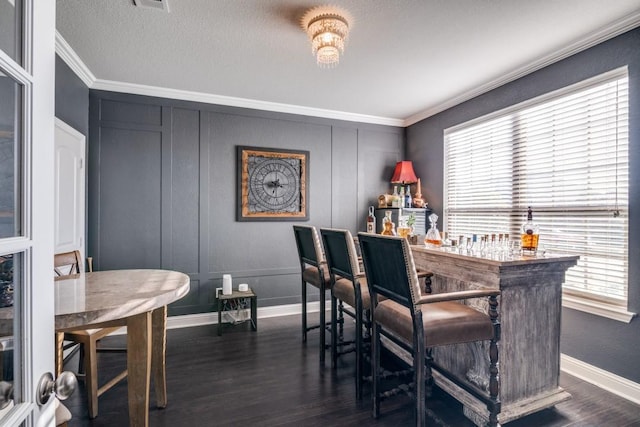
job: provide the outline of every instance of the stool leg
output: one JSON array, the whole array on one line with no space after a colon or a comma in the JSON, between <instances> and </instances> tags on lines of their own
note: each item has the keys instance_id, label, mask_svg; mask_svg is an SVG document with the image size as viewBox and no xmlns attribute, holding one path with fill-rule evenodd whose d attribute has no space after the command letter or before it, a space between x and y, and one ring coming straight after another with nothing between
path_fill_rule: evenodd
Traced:
<instances>
[{"instance_id":1,"label":"stool leg","mask_svg":"<svg viewBox=\"0 0 640 427\"><path fill-rule=\"evenodd\" d=\"M326 329L326 315L325 292L325 288L324 281L321 276L320 297L319 305L320 311L320 341L319 345L320 349L320 362L321 366L324 366L325 360Z\"/></svg>"},{"instance_id":2,"label":"stool leg","mask_svg":"<svg viewBox=\"0 0 640 427\"><path fill-rule=\"evenodd\" d=\"M363 358L362 327L363 329L362 320L362 305L359 288L356 291L356 337L355 335L356 343L356 400L362 400L362 388L363 366Z\"/></svg>"},{"instance_id":3,"label":"stool leg","mask_svg":"<svg viewBox=\"0 0 640 427\"><path fill-rule=\"evenodd\" d=\"M339 331L338 335L340 342L344 342L344 305L342 300L340 300L339 303L339 317L338 321L339 327Z\"/></svg>"},{"instance_id":4,"label":"stool leg","mask_svg":"<svg viewBox=\"0 0 640 427\"><path fill-rule=\"evenodd\" d=\"M420 426L424 427L426 424L426 420L425 409L426 411L425 401L426 397L425 392L426 383L425 382L425 375L430 376L430 366L425 366L425 349L423 340L418 340L414 355L414 382L416 389L415 395L416 403L416 426Z\"/></svg>"},{"instance_id":5,"label":"stool leg","mask_svg":"<svg viewBox=\"0 0 640 427\"><path fill-rule=\"evenodd\" d=\"M307 291L307 287L306 282L302 281L302 328L303 342L307 342Z\"/></svg>"},{"instance_id":6,"label":"stool leg","mask_svg":"<svg viewBox=\"0 0 640 427\"><path fill-rule=\"evenodd\" d=\"M250 299L251 301L251 312L252 326L254 331L257 331L257 324L258 320L257 315L257 297L255 296Z\"/></svg>"},{"instance_id":7,"label":"stool leg","mask_svg":"<svg viewBox=\"0 0 640 427\"><path fill-rule=\"evenodd\" d=\"M218 298L217 306L218 316L217 335L221 337L222 331L222 305L221 300L222 299Z\"/></svg>"},{"instance_id":8,"label":"stool leg","mask_svg":"<svg viewBox=\"0 0 640 427\"><path fill-rule=\"evenodd\" d=\"M371 356L372 382L372 415L375 420L379 417L380 409L380 385L379 383L380 379L380 348L379 350L380 342L380 337L379 326L376 322L372 320Z\"/></svg>"},{"instance_id":9,"label":"stool leg","mask_svg":"<svg viewBox=\"0 0 640 427\"><path fill-rule=\"evenodd\" d=\"M331 349L332 367L335 368L337 367L337 344L338 338L336 330L337 328L337 300L332 291L331 300Z\"/></svg>"}]
</instances>

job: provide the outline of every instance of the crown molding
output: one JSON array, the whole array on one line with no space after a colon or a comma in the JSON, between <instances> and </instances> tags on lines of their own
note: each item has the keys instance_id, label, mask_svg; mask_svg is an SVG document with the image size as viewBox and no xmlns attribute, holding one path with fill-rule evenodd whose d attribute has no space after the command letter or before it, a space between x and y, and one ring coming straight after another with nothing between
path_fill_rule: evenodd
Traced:
<instances>
[{"instance_id":1,"label":"crown molding","mask_svg":"<svg viewBox=\"0 0 640 427\"><path fill-rule=\"evenodd\" d=\"M591 33L580 40L573 43L565 48L543 57L533 62L484 85L455 97L441 104L415 114L405 119L402 126L407 127L443 111L525 76L531 73L603 42L640 26L640 10L616 22L611 25Z\"/></svg>"},{"instance_id":2,"label":"crown molding","mask_svg":"<svg viewBox=\"0 0 640 427\"><path fill-rule=\"evenodd\" d=\"M61 58L90 89L102 90L190 101L220 105L253 109L308 116L356 122L402 127L405 120L346 112L270 102L181 90L98 79L94 75L56 29L55 45L56 52Z\"/></svg>"},{"instance_id":3,"label":"crown molding","mask_svg":"<svg viewBox=\"0 0 640 427\"><path fill-rule=\"evenodd\" d=\"M405 120L323 109L287 104L270 102L243 98L211 94L167 88L135 84L130 83L97 79L90 89L102 90L182 100L229 106L292 114L340 120L402 127Z\"/></svg>"},{"instance_id":4,"label":"crown molding","mask_svg":"<svg viewBox=\"0 0 640 427\"><path fill-rule=\"evenodd\" d=\"M55 41L56 52L90 89L105 90L109 91L167 98L244 108L331 119L401 127L407 127L450 108L525 76L531 73L605 41L640 26L640 11L639 11L602 29L593 32L582 39L552 54L546 56L501 77L455 97L443 103L415 114L405 119L397 119L287 104L174 89L97 79L56 29Z\"/></svg>"},{"instance_id":5,"label":"crown molding","mask_svg":"<svg viewBox=\"0 0 640 427\"><path fill-rule=\"evenodd\" d=\"M95 82L97 80L93 74L59 32L56 29L55 36L55 51L60 57L90 89Z\"/></svg>"}]
</instances>

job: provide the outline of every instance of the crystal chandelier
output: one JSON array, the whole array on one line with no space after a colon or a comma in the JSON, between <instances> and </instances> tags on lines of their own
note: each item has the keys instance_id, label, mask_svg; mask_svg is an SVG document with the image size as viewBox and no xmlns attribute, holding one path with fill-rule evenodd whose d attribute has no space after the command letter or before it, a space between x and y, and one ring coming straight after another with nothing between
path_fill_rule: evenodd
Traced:
<instances>
[{"instance_id":1,"label":"crystal chandelier","mask_svg":"<svg viewBox=\"0 0 640 427\"><path fill-rule=\"evenodd\" d=\"M301 20L301 26L307 33L311 41L313 54L316 56L317 64L321 67L326 68L330 68L334 67L338 64L340 55L344 53L344 46L352 20L350 15L346 10L333 6L320 6L311 9L305 13Z\"/></svg>"}]
</instances>

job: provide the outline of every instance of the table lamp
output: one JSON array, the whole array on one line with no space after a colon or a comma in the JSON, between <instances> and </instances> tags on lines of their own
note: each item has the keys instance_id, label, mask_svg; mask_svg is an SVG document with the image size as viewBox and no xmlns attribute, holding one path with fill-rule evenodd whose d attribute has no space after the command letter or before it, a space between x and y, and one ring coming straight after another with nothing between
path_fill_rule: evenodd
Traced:
<instances>
[{"instance_id":1,"label":"table lamp","mask_svg":"<svg viewBox=\"0 0 640 427\"><path fill-rule=\"evenodd\" d=\"M412 184L418 181L413 168L412 161L400 161L396 163L395 169L393 175L391 179L391 183L396 184L403 184L401 185Z\"/></svg>"}]
</instances>

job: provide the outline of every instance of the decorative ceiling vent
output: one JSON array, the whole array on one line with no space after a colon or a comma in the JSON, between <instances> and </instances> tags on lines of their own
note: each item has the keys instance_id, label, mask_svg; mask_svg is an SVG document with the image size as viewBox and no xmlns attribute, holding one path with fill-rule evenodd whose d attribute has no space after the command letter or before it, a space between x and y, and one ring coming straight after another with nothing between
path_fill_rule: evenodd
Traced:
<instances>
[{"instance_id":1,"label":"decorative ceiling vent","mask_svg":"<svg viewBox=\"0 0 640 427\"><path fill-rule=\"evenodd\" d=\"M168 0L134 0L134 4L139 7L145 8L149 8L164 11L168 13L169 9Z\"/></svg>"}]
</instances>

